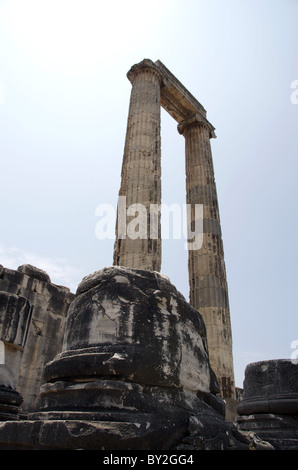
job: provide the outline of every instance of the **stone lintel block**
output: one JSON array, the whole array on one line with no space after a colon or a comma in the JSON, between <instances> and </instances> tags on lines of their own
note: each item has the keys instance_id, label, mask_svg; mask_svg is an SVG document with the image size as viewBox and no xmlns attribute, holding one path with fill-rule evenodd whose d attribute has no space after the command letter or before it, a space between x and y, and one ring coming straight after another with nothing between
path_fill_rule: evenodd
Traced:
<instances>
[{"instance_id":1,"label":"stone lintel block","mask_svg":"<svg viewBox=\"0 0 298 470\"><path fill-rule=\"evenodd\" d=\"M71 374L76 381L81 374L96 377L110 376L121 377L131 382L153 385L183 388L194 391L199 390L207 392L214 389L215 383L211 375L207 349L205 324L200 314L185 299L170 282L167 277L153 271L147 271L114 266L110 268L106 268L84 278L78 287L76 299L72 303L69 310L66 325L62 353L46 366L45 377L49 380L63 380Z\"/></svg>"},{"instance_id":2,"label":"stone lintel block","mask_svg":"<svg viewBox=\"0 0 298 470\"><path fill-rule=\"evenodd\" d=\"M161 91L161 104L164 108L178 123L187 118L197 113L201 115L204 119L206 116L206 111L202 105L198 101L166 67L159 59L155 63L163 76L165 85Z\"/></svg>"},{"instance_id":3,"label":"stone lintel block","mask_svg":"<svg viewBox=\"0 0 298 470\"><path fill-rule=\"evenodd\" d=\"M9 293L24 297L29 300L34 307L34 314L38 316L38 312L45 309L61 315L66 316L69 305L76 295L71 293L69 288L52 283L48 274L38 268L30 265L22 265L16 270L12 270L4 267L0 276L0 290L9 292Z\"/></svg>"}]
</instances>

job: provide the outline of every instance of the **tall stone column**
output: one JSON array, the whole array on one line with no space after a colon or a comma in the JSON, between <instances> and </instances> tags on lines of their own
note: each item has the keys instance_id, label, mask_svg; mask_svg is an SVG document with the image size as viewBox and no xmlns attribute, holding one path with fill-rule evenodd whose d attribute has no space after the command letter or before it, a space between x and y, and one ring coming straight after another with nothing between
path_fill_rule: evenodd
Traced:
<instances>
[{"instance_id":1,"label":"tall stone column","mask_svg":"<svg viewBox=\"0 0 298 470\"><path fill-rule=\"evenodd\" d=\"M141 62L133 66L127 75L132 85L121 178L121 185L119 193L118 208L116 228L116 239L114 247L114 259L113 264L133 268L160 271L161 261L160 215L156 213L154 234L150 237L150 204L161 204L161 150L160 127L160 91L162 79L161 73L151 60L145 59Z\"/></svg>"},{"instance_id":2,"label":"tall stone column","mask_svg":"<svg viewBox=\"0 0 298 470\"><path fill-rule=\"evenodd\" d=\"M185 138L186 170L186 182L187 204L191 205L191 218L192 232L195 224L195 204L203 204L203 239L202 246L198 249L189 249L188 259L190 291L190 302L202 315L206 325L208 346L211 365L219 381L222 398L234 398L234 378L232 348L232 338L227 284L218 203L210 141L210 137L214 136L212 125L200 115L196 114L192 118L182 121L178 126L178 130Z\"/></svg>"}]
</instances>

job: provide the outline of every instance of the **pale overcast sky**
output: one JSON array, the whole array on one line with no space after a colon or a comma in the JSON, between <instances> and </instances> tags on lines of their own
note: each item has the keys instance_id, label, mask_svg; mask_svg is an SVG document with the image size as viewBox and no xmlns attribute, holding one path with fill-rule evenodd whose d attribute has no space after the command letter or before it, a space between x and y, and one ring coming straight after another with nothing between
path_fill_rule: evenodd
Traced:
<instances>
[{"instance_id":1,"label":"pale overcast sky","mask_svg":"<svg viewBox=\"0 0 298 470\"><path fill-rule=\"evenodd\" d=\"M79 0L0 0L0 153L1 157L0 242L0 264L13 269L24 263L30 263L48 272L53 282L67 286L73 291L84 276L112 264L113 240L99 240L95 235L96 207L100 204L116 205L117 201L131 86L125 75L131 66L145 58L162 61L207 110L207 117L216 129L217 139L211 140L221 217L231 314L236 385L241 387L245 366L251 362L275 358L289 358L294 352L290 345L298 338L297 264L297 203L298 95L293 87L298 77L298 0L292 0L130 0L123 1ZM163 202L185 204L184 138L178 134L175 122L162 110L162 154ZM164 241L162 271L188 299L187 254L184 249L184 240Z\"/></svg>"}]
</instances>

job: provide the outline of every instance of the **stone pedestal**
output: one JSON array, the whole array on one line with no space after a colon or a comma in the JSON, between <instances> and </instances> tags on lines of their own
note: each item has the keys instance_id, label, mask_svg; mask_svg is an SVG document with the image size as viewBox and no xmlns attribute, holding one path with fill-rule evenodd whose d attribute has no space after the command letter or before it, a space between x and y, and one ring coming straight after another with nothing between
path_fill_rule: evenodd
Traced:
<instances>
[{"instance_id":1,"label":"stone pedestal","mask_svg":"<svg viewBox=\"0 0 298 470\"><path fill-rule=\"evenodd\" d=\"M117 444L121 448L129 445L135 448L167 448L186 433L189 412L200 403L195 393L199 391L207 395L217 389L217 383L209 364L206 345L205 328L202 319L169 282L167 278L154 272L116 267L103 269L84 279L78 288L77 297L70 307L66 327L62 353L46 366L45 373L46 384L41 387L41 411L39 418L58 421L70 420L90 422L99 442L106 449ZM101 438L98 431L102 430Z\"/></svg>"},{"instance_id":2,"label":"stone pedestal","mask_svg":"<svg viewBox=\"0 0 298 470\"><path fill-rule=\"evenodd\" d=\"M245 371L244 390L243 399L237 408L237 411L240 415L237 421L239 429L245 431L253 431L261 438L271 443L277 449L298 449L298 365L290 360L270 360L249 364Z\"/></svg>"},{"instance_id":3,"label":"stone pedestal","mask_svg":"<svg viewBox=\"0 0 298 470\"><path fill-rule=\"evenodd\" d=\"M166 277L154 272L117 267L104 269L86 277L78 287L76 300L71 304L67 320L62 353L46 366L45 377L48 382L59 379L103 377L114 378L120 377L124 380L154 386L182 387L192 392L200 390L209 392L212 379L207 350L205 326L201 316L185 300Z\"/></svg>"}]
</instances>

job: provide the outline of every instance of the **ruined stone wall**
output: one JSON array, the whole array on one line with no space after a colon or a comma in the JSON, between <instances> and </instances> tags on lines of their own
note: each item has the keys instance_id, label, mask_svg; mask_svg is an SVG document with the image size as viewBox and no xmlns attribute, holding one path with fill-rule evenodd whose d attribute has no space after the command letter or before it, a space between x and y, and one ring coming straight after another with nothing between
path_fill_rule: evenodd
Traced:
<instances>
[{"instance_id":1,"label":"ruined stone wall","mask_svg":"<svg viewBox=\"0 0 298 470\"><path fill-rule=\"evenodd\" d=\"M23 297L29 301L32 307L31 320L22 355L19 378L16 385L18 391L24 399L22 406L24 412L37 410L39 407L39 390L43 380L43 373L45 364L54 358L61 350L64 333L65 323L68 308L71 302L75 297L68 288L56 285L52 283L48 274L41 270L29 265L20 266L17 270L11 270L0 265L0 291Z\"/></svg>"}]
</instances>

